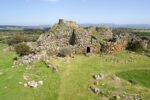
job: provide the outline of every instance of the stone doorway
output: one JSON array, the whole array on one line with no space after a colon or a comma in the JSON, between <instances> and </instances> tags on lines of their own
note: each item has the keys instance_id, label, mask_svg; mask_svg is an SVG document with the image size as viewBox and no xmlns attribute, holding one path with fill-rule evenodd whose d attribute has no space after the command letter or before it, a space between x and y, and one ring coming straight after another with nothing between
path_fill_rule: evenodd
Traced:
<instances>
[{"instance_id":1,"label":"stone doorway","mask_svg":"<svg viewBox=\"0 0 150 100\"><path fill-rule=\"evenodd\" d=\"M91 53L91 48L89 47L87 47L86 53Z\"/></svg>"}]
</instances>

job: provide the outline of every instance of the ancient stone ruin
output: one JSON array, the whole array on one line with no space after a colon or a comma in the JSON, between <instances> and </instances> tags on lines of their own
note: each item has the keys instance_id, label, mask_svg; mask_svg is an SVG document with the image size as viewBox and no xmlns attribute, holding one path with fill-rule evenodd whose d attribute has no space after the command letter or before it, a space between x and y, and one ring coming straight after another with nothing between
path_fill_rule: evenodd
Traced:
<instances>
[{"instance_id":1,"label":"ancient stone ruin","mask_svg":"<svg viewBox=\"0 0 150 100\"><path fill-rule=\"evenodd\" d=\"M120 52L125 49L126 49L128 44L130 35L128 33L120 34L119 35L113 34L112 29L108 27L90 27L86 28L82 27L75 22L71 21L67 21L62 19L60 19L58 23L58 24L53 25L49 31L44 34L42 34L34 45L32 48L33 54L28 55L21 58L19 58L19 60L14 63L18 65L22 64L26 64L31 63L38 60L45 58L45 56L50 55L48 56L59 55L61 51L66 52L64 51L69 51L71 52L67 55L71 56L73 54L98 54L102 52L109 54L113 53Z\"/></svg>"}]
</instances>

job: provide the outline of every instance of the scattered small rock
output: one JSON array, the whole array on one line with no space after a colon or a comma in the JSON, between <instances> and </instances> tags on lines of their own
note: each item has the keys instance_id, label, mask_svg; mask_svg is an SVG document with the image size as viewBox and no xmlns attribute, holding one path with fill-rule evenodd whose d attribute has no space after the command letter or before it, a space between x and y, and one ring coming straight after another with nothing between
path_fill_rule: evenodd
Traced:
<instances>
[{"instance_id":1,"label":"scattered small rock","mask_svg":"<svg viewBox=\"0 0 150 100\"><path fill-rule=\"evenodd\" d=\"M120 100L121 97L119 95L115 95L110 99L113 100Z\"/></svg>"},{"instance_id":2,"label":"scattered small rock","mask_svg":"<svg viewBox=\"0 0 150 100\"><path fill-rule=\"evenodd\" d=\"M91 89L93 93L98 94L100 93L100 89L95 86L90 86L90 90Z\"/></svg>"},{"instance_id":3,"label":"scattered small rock","mask_svg":"<svg viewBox=\"0 0 150 100\"><path fill-rule=\"evenodd\" d=\"M34 81L31 81L27 82L27 85L33 88L36 88L38 85L38 83Z\"/></svg>"},{"instance_id":4,"label":"scattered small rock","mask_svg":"<svg viewBox=\"0 0 150 100\"><path fill-rule=\"evenodd\" d=\"M33 80L34 81L30 81L26 83L24 83L24 87L28 87L26 86L33 88L37 88L39 86L43 85L43 81L37 81L37 82Z\"/></svg>"},{"instance_id":5,"label":"scattered small rock","mask_svg":"<svg viewBox=\"0 0 150 100\"><path fill-rule=\"evenodd\" d=\"M94 75L94 77L96 80L100 80L105 78L105 75L101 73L100 74Z\"/></svg>"},{"instance_id":6,"label":"scattered small rock","mask_svg":"<svg viewBox=\"0 0 150 100\"><path fill-rule=\"evenodd\" d=\"M143 97L137 94L132 95L130 94L131 95L126 94L122 94L120 95L115 95L110 98L110 100L143 100Z\"/></svg>"}]
</instances>

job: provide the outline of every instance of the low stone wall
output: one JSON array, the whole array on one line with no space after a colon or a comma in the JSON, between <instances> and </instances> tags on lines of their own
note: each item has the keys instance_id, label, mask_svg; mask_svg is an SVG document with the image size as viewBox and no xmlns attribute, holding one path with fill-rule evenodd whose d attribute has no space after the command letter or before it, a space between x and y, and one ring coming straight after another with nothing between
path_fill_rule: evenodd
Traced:
<instances>
[{"instance_id":1,"label":"low stone wall","mask_svg":"<svg viewBox=\"0 0 150 100\"><path fill-rule=\"evenodd\" d=\"M41 59L42 57L42 55L37 55L31 54L20 58L16 61L14 62L14 66L17 65L30 64Z\"/></svg>"}]
</instances>

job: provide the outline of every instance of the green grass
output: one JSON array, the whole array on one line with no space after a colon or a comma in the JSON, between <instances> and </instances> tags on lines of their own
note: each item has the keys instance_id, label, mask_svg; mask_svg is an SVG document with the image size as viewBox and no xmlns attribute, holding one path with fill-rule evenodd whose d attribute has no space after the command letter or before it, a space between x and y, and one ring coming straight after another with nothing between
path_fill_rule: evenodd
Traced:
<instances>
[{"instance_id":1,"label":"green grass","mask_svg":"<svg viewBox=\"0 0 150 100\"><path fill-rule=\"evenodd\" d=\"M118 83L122 86L119 89L114 81L110 79L102 81L102 82L106 84L102 87L100 83L98 87L99 87L104 90L109 92L110 94L115 93L120 93L120 91L125 91L132 94L137 93L143 96L144 100L148 100L150 92L150 89L146 86L142 84L148 84L145 82L149 82L150 78L148 78L149 73L150 67L150 58L149 58L145 56L134 53L129 53L125 51L121 53L113 55L102 55L100 56L98 55L87 57L81 55L77 55L73 58L60 58L56 59L52 58L50 60L54 65L58 66L58 72L54 72L45 65L40 61L33 64L21 66L17 68L11 68L11 67L13 63L13 58L17 55L13 52L6 51L2 50L8 46L6 45L0 44L0 72L3 73L0 77L0 100L101 100L101 95L96 95L92 93L88 90L89 86L93 84L96 81L91 77L94 75L100 73L104 73L112 75L114 75L118 73L124 73L124 72L128 73L133 70L136 72L135 75L132 75L134 79L138 80L139 84L140 85L135 85L131 84L127 81L128 77L127 78L121 77L122 78L120 83ZM42 80L44 81L44 85L34 89L32 88L26 88L22 85L19 84L19 82L26 82L23 78L23 76L27 76L32 80ZM137 72L140 71L140 70L145 72ZM143 77L147 77L147 78L143 78ZM126 73L125 75L122 76L126 76ZM140 76L137 75L140 74ZM121 75L123 74L118 74ZM146 74L147 76L144 75Z\"/></svg>"},{"instance_id":2,"label":"green grass","mask_svg":"<svg viewBox=\"0 0 150 100\"><path fill-rule=\"evenodd\" d=\"M12 66L13 63L13 59L16 55L14 52L9 52L7 50L5 50L7 48L7 45L6 44L0 44L0 69L8 68L9 67ZM4 48L5 48L5 49Z\"/></svg>"},{"instance_id":3,"label":"green grass","mask_svg":"<svg viewBox=\"0 0 150 100\"><path fill-rule=\"evenodd\" d=\"M150 70L130 70L132 71L128 71L117 73L118 76L126 80L132 80L137 81L137 83L146 87L150 88Z\"/></svg>"},{"instance_id":4,"label":"green grass","mask_svg":"<svg viewBox=\"0 0 150 100\"><path fill-rule=\"evenodd\" d=\"M9 52L2 50L8 45L2 45L1 43L0 52L0 73L2 73L0 76L0 100L56 100L58 96L59 82L59 76L58 74L53 72L49 69L48 69L46 65L45 66L42 62L38 62L34 64L29 65L21 66L17 68L11 68L11 67L13 63L13 58L16 56L14 52ZM19 82L28 82L23 79L23 76L27 76L31 78L30 80L38 80L36 81L42 80L44 83L44 85L36 89L29 88L25 88L24 86L19 84ZM31 70L26 68L30 68L31 66Z\"/></svg>"}]
</instances>

